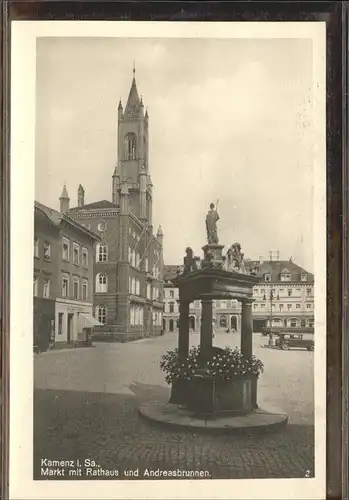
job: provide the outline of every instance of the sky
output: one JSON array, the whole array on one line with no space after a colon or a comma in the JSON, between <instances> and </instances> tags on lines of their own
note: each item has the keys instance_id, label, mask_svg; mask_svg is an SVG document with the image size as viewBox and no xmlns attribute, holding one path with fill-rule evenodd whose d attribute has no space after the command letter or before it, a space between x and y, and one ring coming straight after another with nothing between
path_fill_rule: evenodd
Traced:
<instances>
[{"instance_id":1,"label":"sky","mask_svg":"<svg viewBox=\"0 0 349 500\"><path fill-rule=\"evenodd\" d=\"M72 206L77 205L77 189L80 182L85 188L85 203L111 198L111 177L117 158L117 108L120 97L125 106L132 80L133 61L135 61L137 86L149 115L150 152L149 165L153 183L153 220L155 231L160 223L164 232L164 264L181 264L187 246L191 246L196 254L202 256L201 248L206 242L205 218L210 203L218 201L219 220L218 225L219 242L227 247L238 240L246 257L269 259L269 250L279 250L280 260L289 260L313 272L313 151L314 143L312 111L313 102L312 43L311 39L242 39L42 38L37 40L36 105L36 200L58 210L62 185L66 183Z\"/></svg>"}]
</instances>

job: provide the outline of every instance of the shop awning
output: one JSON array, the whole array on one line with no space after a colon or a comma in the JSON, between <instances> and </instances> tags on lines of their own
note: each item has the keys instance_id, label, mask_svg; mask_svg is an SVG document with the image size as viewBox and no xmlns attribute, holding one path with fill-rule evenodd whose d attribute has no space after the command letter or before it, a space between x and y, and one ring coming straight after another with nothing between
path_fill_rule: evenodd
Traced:
<instances>
[{"instance_id":1,"label":"shop awning","mask_svg":"<svg viewBox=\"0 0 349 500\"><path fill-rule=\"evenodd\" d=\"M82 330L84 328L91 328L95 326L103 326L101 322L100 322L90 313L79 313L77 318L78 326L79 330Z\"/></svg>"}]
</instances>

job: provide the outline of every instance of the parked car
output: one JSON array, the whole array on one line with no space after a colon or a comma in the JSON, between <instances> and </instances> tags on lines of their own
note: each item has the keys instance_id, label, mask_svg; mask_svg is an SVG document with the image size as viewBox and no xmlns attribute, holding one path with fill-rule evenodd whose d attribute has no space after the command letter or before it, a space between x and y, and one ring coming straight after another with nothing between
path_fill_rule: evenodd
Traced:
<instances>
[{"instance_id":1,"label":"parked car","mask_svg":"<svg viewBox=\"0 0 349 500\"><path fill-rule=\"evenodd\" d=\"M275 345L283 350L287 350L290 348L295 347L300 348L304 348L313 352L315 343L314 340L314 335L310 333L282 333L284 334L279 334L276 340Z\"/></svg>"}]
</instances>

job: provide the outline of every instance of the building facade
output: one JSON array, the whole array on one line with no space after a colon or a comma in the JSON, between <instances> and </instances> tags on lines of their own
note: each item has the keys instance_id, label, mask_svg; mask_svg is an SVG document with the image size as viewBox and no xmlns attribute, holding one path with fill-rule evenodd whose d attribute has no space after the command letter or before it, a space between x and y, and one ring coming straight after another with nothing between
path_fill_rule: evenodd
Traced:
<instances>
[{"instance_id":1,"label":"building facade","mask_svg":"<svg viewBox=\"0 0 349 500\"><path fill-rule=\"evenodd\" d=\"M131 87L125 109L119 101L117 143L118 159L113 171L111 186L111 201L107 200L85 203L85 193L81 184L78 189L78 206L70 209L68 196L63 208L70 217L99 234L102 241L97 245L95 255L94 298L94 316L104 325L95 329L95 338L114 340L129 340L149 336L159 335L162 331L163 295L163 232L160 225L155 235L153 231L152 212L153 186L149 171L149 116L138 93L134 71Z\"/></svg>"},{"instance_id":2,"label":"building facade","mask_svg":"<svg viewBox=\"0 0 349 500\"><path fill-rule=\"evenodd\" d=\"M34 345L38 345L41 351L47 349L50 343L74 343L85 340L84 328L92 328L96 322L93 318L93 305L94 249L98 236L65 215L35 201L34 246ZM64 188L63 198L66 192Z\"/></svg>"},{"instance_id":3,"label":"building facade","mask_svg":"<svg viewBox=\"0 0 349 500\"><path fill-rule=\"evenodd\" d=\"M301 328L314 326L314 275L308 272L291 261L268 260L270 261L249 262L252 268L258 264L260 280L259 284L254 287L253 296L254 300L253 307L253 327L255 332L260 332L271 325L276 328ZM164 273L164 298L165 302L163 324L164 331L171 332L177 331L179 314L178 305L178 289L173 286L172 280L181 270L180 266L166 265ZM213 305L213 315L217 331L241 331L241 304L234 300L214 300ZM195 301L190 306L190 328L194 331L200 331L201 311L201 301Z\"/></svg>"}]
</instances>

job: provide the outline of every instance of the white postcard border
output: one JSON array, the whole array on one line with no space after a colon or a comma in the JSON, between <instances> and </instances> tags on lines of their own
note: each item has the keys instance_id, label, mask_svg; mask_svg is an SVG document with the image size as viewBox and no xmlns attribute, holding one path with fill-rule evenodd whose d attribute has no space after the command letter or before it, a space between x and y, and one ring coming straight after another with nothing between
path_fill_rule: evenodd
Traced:
<instances>
[{"instance_id":1,"label":"white postcard border","mask_svg":"<svg viewBox=\"0 0 349 500\"><path fill-rule=\"evenodd\" d=\"M325 499L326 461L326 214L326 108L325 77L326 55L325 23L316 22L288 23L251 23L243 22L205 23L69 21L14 21L11 25L11 247L10 360L11 371L10 388L10 499L109 498L139 498L170 499L174 498L269 499ZM315 291L315 326L317 334L315 353L315 479L284 479L164 481L33 481L33 304L32 295L33 263L32 253L34 236L33 219L35 156L35 107L36 37L108 37L197 38L309 38L313 40L314 82L314 116L316 145L314 155L314 207Z\"/></svg>"}]
</instances>

